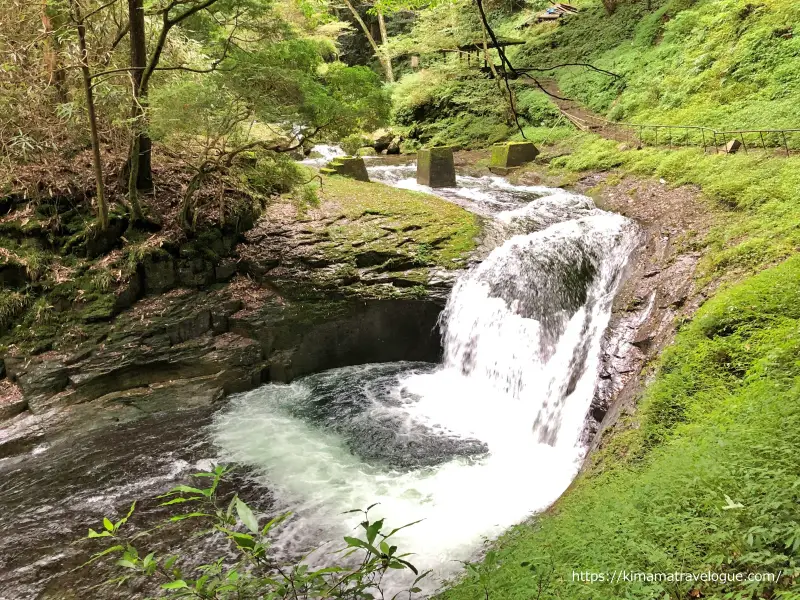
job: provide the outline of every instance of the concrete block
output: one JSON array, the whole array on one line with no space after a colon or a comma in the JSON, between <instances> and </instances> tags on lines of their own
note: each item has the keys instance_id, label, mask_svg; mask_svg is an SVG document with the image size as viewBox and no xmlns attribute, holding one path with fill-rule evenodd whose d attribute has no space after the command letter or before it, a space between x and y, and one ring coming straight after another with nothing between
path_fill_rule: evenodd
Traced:
<instances>
[{"instance_id":1,"label":"concrete block","mask_svg":"<svg viewBox=\"0 0 800 600\"><path fill-rule=\"evenodd\" d=\"M725 149L725 154L735 154L741 148L742 144L739 140L734 139L726 144Z\"/></svg>"},{"instance_id":2,"label":"concrete block","mask_svg":"<svg viewBox=\"0 0 800 600\"><path fill-rule=\"evenodd\" d=\"M364 160L359 156L355 157L349 156L347 157L338 157L330 163L324 168L319 171L322 173L328 175L334 174L366 182L370 181Z\"/></svg>"},{"instance_id":3,"label":"concrete block","mask_svg":"<svg viewBox=\"0 0 800 600\"><path fill-rule=\"evenodd\" d=\"M452 147L446 146L441 147L423 148L418 151L417 156L417 183L434 188L449 187L456 187L456 178Z\"/></svg>"},{"instance_id":4,"label":"concrete block","mask_svg":"<svg viewBox=\"0 0 800 600\"><path fill-rule=\"evenodd\" d=\"M490 169L509 169L518 167L534 160L539 153L538 149L530 142L508 142L510 143L498 144L492 147L492 153L490 163Z\"/></svg>"}]
</instances>

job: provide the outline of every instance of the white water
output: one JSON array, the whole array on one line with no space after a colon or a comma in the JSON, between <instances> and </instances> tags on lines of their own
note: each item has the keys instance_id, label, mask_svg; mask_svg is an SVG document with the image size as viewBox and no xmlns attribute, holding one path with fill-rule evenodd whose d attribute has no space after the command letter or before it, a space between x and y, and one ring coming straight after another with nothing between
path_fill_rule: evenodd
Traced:
<instances>
[{"instance_id":1,"label":"white water","mask_svg":"<svg viewBox=\"0 0 800 600\"><path fill-rule=\"evenodd\" d=\"M323 166L335 158L347 155L339 146L331 145L317 145L312 148L312 153L315 157L310 157L300 162L310 166Z\"/></svg>"},{"instance_id":2,"label":"white water","mask_svg":"<svg viewBox=\"0 0 800 600\"><path fill-rule=\"evenodd\" d=\"M483 538L491 537L552 503L574 478L585 450L581 436L595 387L601 338L610 316L611 303L636 238L634 225L623 217L597 210L588 198L546 188L516 187L499 178L459 178L459 188L435 192L458 202L460 198L506 226L511 237L456 283L441 319L444 353L442 365L401 364L350 367L308 377L289 385L269 385L233 398L228 409L217 417L212 429L222 460L249 465L282 505L297 515L281 535L277 546L288 553L305 551L318 539L338 540L358 526L359 517L341 513L379 502L371 514L385 517L391 527L425 519L400 533L396 543L403 550L415 553L412 563L436 571L428 586L458 570L458 561L474 556ZM372 167L370 177L402 187L419 188L406 167Z\"/></svg>"}]
</instances>

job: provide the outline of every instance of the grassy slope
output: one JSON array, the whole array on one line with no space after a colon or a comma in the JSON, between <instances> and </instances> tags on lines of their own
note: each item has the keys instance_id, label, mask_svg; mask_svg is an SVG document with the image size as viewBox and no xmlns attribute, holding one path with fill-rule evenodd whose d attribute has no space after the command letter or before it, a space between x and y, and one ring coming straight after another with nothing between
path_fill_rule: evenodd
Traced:
<instances>
[{"instance_id":1,"label":"grassy slope","mask_svg":"<svg viewBox=\"0 0 800 600\"><path fill-rule=\"evenodd\" d=\"M795 581L800 575L800 434L800 257L800 160L751 155L708 156L697 150L619 151L617 143L579 134L559 145L571 152L551 162L551 169L565 173L611 169L666 178L670 184L698 183L711 202L729 213L706 241L710 248L704 263L704 277L739 281L717 294L679 334L674 346L665 354L635 416L626 418L611 434L589 470L549 512L503 536L492 553L466 579L444 594L446 599L499 598L636 598L689 597L691 589L713 598L798 597ZM695 123L718 127L747 126L800 126L798 40L773 34L800 20L800 7L788 0L699 2L654 2L656 16L645 16L644 3L624 4L611 20L596 6L561 28L539 27L524 50L530 65L584 58L628 75L625 89L603 78L574 71L560 74L561 88L600 111L628 120ZM592 584L572 580L572 572L618 569L653 572L784 572L780 583L741 583L599 582Z\"/></svg>"},{"instance_id":2,"label":"grassy slope","mask_svg":"<svg viewBox=\"0 0 800 600\"><path fill-rule=\"evenodd\" d=\"M652 149L620 151L616 142L587 135L573 137L569 142L570 154L555 159L550 167L562 172L575 172L616 168L622 172L663 178L671 185L691 184L700 185L709 202L726 212L726 218L711 233L706 242L711 248L703 264L703 277L733 279L757 272L795 253L800 247L800 157L784 158L754 154L730 156L704 154L702 150L688 149L674 151Z\"/></svg>"},{"instance_id":3,"label":"grassy slope","mask_svg":"<svg viewBox=\"0 0 800 600\"><path fill-rule=\"evenodd\" d=\"M650 123L677 123L703 125L716 128L800 128L800 36L788 33L800 23L800 5L792 0L652 0L654 10L647 11L645 2L622 1L616 13L609 18L598 1L576 1L584 10L560 27L547 25L528 29L523 34L530 42L515 53L515 63L526 66L547 66L564 62L587 61L620 74L625 79L617 81L579 68L558 70L558 77L563 91L598 111L607 112L614 119Z\"/></svg>"}]
</instances>

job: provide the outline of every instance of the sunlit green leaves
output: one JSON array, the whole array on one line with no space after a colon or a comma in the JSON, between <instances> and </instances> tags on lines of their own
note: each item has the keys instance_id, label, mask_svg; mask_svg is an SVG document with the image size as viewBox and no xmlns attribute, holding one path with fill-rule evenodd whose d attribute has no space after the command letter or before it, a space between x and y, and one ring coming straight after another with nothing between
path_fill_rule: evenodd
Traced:
<instances>
[{"instance_id":1,"label":"sunlit green leaves","mask_svg":"<svg viewBox=\"0 0 800 600\"><path fill-rule=\"evenodd\" d=\"M211 479L211 486L204 487L181 484L160 498L176 497L196 504L198 511L168 516L165 521L144 535L127 533L122 527L134 508L117 525L109 518L103 519L104 529L100 534L91 530L89 537L97 542L106 537L115 537L115 544L93 554L87 565L110 556L121 574L110 578L106 583L116 584L153 578L162 596L180 598L213 598L217 600L302 600L365 599L383 596L382 582L387 570L408 570L418 576L409 588L409 599L421 592L419 583L428 573L419 573L406 554L398 554L398 547L387 542L388 538L408 525L384 532L384 519L370 520L369 509L352 511L364 515L358 526L365 537L347 536L345 549L328 555L327 565L316 569L302 561L297 564L277 565L269 554L271 535L292 513L279 514L260 527L254 510L236 494L222 502L218 495L219 484L228 470L218 466L212 473L196 473L197 482ZM187 571L177 568L180 552L162 555L153 551L140 558L139 544L155 540L165 529L188 519L196 520L199 531L218 537L221 533L231 544L230 551L220 548L220 558ZM160 505L177 509L183 504L172 499Z\"/></svg>"}]
</instances>

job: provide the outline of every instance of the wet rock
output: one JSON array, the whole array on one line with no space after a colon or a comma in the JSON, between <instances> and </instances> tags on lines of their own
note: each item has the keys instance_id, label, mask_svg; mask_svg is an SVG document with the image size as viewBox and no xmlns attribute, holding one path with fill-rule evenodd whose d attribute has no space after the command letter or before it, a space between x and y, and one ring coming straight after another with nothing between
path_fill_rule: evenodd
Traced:
<instances>
[{"instance_id":1,"label":"wet rock","mask_svg":"<svg viewBox=\"0 0 800 600\"><path fill-rule=\"evenodd\" d=\"M6 363L11 377L19 386L29 407L35 412L43 410L60 400L60 395L66 389L69 383L69 372L63 361L52 359L45 359L36 357L26 361L14 358L6 358Z\"/></svg>"},{"instance_id":2,"label":"wet rock","mask_svg":"<svg viewBox=\"0 0 800 600\"><path fill-rule=\"evenodd\" d=\"M120 287L116 293L116 298L113 310L117 313L131 307L142 295L143 291L142 276L138 269L129 279L129 281Z\"/></svg>"},{"instance_id":3,"label":"wet rock","mask_svg":"<svg viewBox=\"0 0 800 600\"><path fill-rule=\"evenodd\" d=\"M167 329L167 334L172 345L179 344L194 339L211 330L212 324L211 311L204 310L191 317L184 319L177 323L171 324Z\"/></svg>"},{"instance_id":4,"label":"wet rock","mask_svg":"<svg viewBox=\"0 0 800 600\"><path fill-rule=\"evenodd\" d=\"M367 251L355 255L356 266L360 268L370 267L380 265L397 256L391 252Z\"/></svg>"},{"instance_id":5,"label":"wet rock","mask_svg":"<svg viewBox=\"0 0 800 600\"><path fill-rule=\"evenodd\" d=\"M377 154L384 152L389 148L395 138L392 132L387 129L379 129L373 133L371 137L372 141L372 147Z\"/></svg>"},{"instance_id":6,"label":"wet rock","mask_svg":"<svg viewBox=\"0 0 800 600\"><path fill-rule=\"evenodd\" d=\"M213 283L215 279L215 269L213 265L205 260L200 258L196 258L191 260L182 260L178 261L177 274L177 280L180 285L187 287L202 287L207 286Z\"/></svg>"},{"instance_id":7,"label":"wet rock","mask_svg":"<svg viewBox=\"0 0 800 600\"><path fill-rule=\"evenodd\" d=\"M674 188L667 191L656 181L627 178L621 183L603 188L597 200L599 207L609 210L624 210L642 225L641 245L631 258L626 279L615 300L609 326L604 336L599 370L601 374L592 403L584 437L596 449L602 442L602 432L615 424L620 415L636 409L636 404L646 382L643 372L644 366L657 359L662 350L673 338L678 320L692 314L702 301L703 294L695 289L695 273L700 255L678 242L687 230L699 235L711 226L714 218L700 199L699 191L689 188ZM586 186L596 186L600 181L587 179ZM659 207L653 205L652 197L659 197Z\"/></svg>"},{"instance_id":8,"label":"wet rock","mask_svg":"<svg viewBox=\"0 0 800 600\"><path fill-rule=\"evenodd\" d=\"M4 264L0 264L0 288L16 288L26 285L29 281L26 269L24 265L14 262L7 262Z\"/></svg>"},{"instance_id":9,"label":"wet rock","mask_svg":"<svg viewBox=\"0 0 800 600\"><path fill-rule=\"evenodd\" d=\"M215 267L215 279L219 282L224 282L229 280L236 274L238 266L236 261L232 259L229 259L222 262Z\"/></svg>"}]
</instances>

